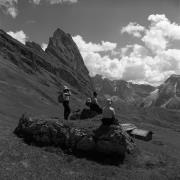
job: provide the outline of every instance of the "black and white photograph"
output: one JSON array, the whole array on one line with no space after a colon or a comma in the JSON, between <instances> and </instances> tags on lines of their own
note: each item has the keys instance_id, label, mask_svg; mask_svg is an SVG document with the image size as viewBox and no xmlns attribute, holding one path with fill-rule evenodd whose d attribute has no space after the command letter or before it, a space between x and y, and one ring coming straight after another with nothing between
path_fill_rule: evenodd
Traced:
<instances>
[{"instance_id":1,"label":"black and white photograph","mask_svg":"<svg viewBox=\"0 0 180 180\"><path fill-rule=\"evenodd\" d=\"M180 0L0 0L0 180L180 180Z\"/></svg>"}]
</instances>

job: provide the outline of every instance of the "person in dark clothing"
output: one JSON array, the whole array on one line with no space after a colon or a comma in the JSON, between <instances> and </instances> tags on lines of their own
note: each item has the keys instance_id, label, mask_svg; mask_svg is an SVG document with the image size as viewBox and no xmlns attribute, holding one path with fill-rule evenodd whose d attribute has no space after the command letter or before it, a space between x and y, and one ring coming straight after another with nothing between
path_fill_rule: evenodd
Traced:
<instances>
[{"instance_id":1,"label":"person in dark clothing","mask_svg":"<svg viewBox=\"0 0 180 180\"><path fill-rule=\"evenodd\" d=\"M107 101L105 107L103 108L102 117L102 121L103 125L108 125L108 126L113 124L117 124L119 123L117 119L115 117L115 111L113 107L112 106L112 101L111 99L107 99Z\"/></svg>"},{"instance_id":2,"label":"person in dark clothing","mask_svg":"<svg viewBox=\"0 0 180 180\"><path fill-rule=\"evenodd\" d=\"M97 112L99 114L103 113L102 112L102 109L100 107L98 103L97 97L97 93L95 92L93 92L93 95L92 100L90 106L90 110Z\"/></svg>"},{"instance_id":3,"label":"person in dark clothing","mask_svg":"<svg viewBox=\"0 0 180 180\"><path fill-rule=\"evenodd\" d=\"M68 120L69 114L70 116L71 110L69 104L71 93L68 87L66 86L65 85L63 92L63 100L64 114L64 119L67 120Z\"/></svg>"}]
</instances>

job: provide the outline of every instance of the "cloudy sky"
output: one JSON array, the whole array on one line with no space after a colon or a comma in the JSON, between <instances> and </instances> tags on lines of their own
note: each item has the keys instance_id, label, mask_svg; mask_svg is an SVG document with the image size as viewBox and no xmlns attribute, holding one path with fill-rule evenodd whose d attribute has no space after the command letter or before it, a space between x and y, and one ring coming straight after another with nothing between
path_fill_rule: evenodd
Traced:
<instances>
[{"instance_id":1,"label":"cloudy sky","mask_svg":"<svg viewBox=\"0 0 180 180\"><path fill-rule=\"evenodd\" d=\"M162 83L170 74L180 74L180 0L0 0L0 28L24 44L26 40L38 42L45 50L49 38L58 27L71 34L74 40L78 46L85 63L89 70L91 76L98 74L110 79L122 79L139 83L149 83L155 85Z\"/></svg>"}]
</instances>

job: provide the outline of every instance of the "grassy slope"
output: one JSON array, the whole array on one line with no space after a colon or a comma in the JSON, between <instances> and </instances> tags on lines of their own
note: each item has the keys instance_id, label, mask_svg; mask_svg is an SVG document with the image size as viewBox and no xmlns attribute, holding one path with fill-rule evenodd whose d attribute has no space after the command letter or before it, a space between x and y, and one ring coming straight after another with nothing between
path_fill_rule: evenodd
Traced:
<instances>
[{"instance_id":1,"label":"grassy slope","mask_svg":"<svg viewBox=\"0 0 180 180\"><path fill-rule=\"evenodd\" d=\"M36 76L34 75L28 75L23 72L18 70L11 65L1 62L0 77L0 157L1 161L0 166L0 179L15 179L19 180L24 179L54 179L129 179L180 179L180 141L179 126L180 128L179 113L170 111L160 110L162 109L140 110L141 114L135 108L116 105L117 106L116 110L118 118L123 122L131 122L142 128L151 130L155 133L151 142L145 142L136 140L137 144L137 149L134 155L128 155L124 163L118 166L104 165L84 158L80 159L70 155L63 154L60 149L56 149L51 147L45 148L41 148L25 144L22 140L18 138L12 133L18 122L18 120L22 113L27 112L33 113L35 115L56 116L62 118L62 107L56 104L57 88L50 82L50 78L46 83L42 83L41 79L41 75ZM79 127L84 127L93 128L100 124L100 117L84 121L70 122ZM73 100L71 106L76 109L82 106L82 102ZM6 67L10 65L10 69ZM163 120L159 118L163 116Z\"/></svg>"}]
</instances>

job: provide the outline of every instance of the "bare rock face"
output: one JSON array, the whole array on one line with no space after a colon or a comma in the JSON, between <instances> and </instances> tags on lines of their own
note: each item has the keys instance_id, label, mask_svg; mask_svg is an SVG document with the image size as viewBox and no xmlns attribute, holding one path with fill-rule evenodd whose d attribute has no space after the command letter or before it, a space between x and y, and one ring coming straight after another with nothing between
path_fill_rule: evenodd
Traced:
<instances>
[{"instance_id":1,"label":"bare rock face","mask_svg":"<svg viewBox=\"0 0 180 180\"><path fill-rule=\"evenodd\" d=\"M115 154L124 156L126 152L129 152L134 149L134 144L132 140L127 133L122 130L120 126L115 125L109 126L105 126L103 125L93 132L91 133L84 129L80 129L69 126L59 122L57 122L57 119L51 119L33 118L23 115L20 119L17 127L14 132L28 142L32 142L36 143L40 145L47 145L58 146L64 149L71 149L72 151L95 152L99 152L110 155Z\"/></svg>"},{"instance_id":2,"label":"bare rock face","mask_svg":"<svg viewBox=\"0 0 180 180\"><path fill-rule=\"evenodd\" d=\"M57 67L62 67L66 68L69 73L75 79L68 79L68 76L66 76L67 81L74 86L75 86L81 91L87 93L85 94L90 94L90 90L94 89L91 80L90 76L89 78L89 73L84 63L81 55L77 46L73 40L70 34L66 33L60 29L59 28L54 32L53 37L49 38L49 43L47 49L45 50L47 54L51 57L55 59L63 64L63 66L57 63Z\"/></svg>"},{"instance_id":3,"label":"bare rock face","mask_svg":"<svg viewBox=\"0 0 180 180\"><path fill-rule=\"evenodd\" d=\"M100 152L108 154L114 154L112 153L122 154L127 151L130 152L134 149L134 143L133 141L126 132L122 130L121 126L115 125L108 126L102 125L96 130L95 137L96 135L97 146L97 150Z\"/></svg>"},{"instance_id":4,"label":"bare rock face","mask_svg":"<svg viewBox=\"0 0 180 180\"><path fill-rule=\"evenodd\" d=\"M43 51L43 50L40 45L34 42L27 41L26 44L26 46L36 51L44 52Z\"/></svg>"},{"instance_id":5,"label":"bare rock face","mask_svg":"<svg viewBox=\"0 0 180 180\"><path fill-rule=\"evenodd\" d=\"M144 102L144 106L147 107L152 106L156 106L171 109L180 109L180 75L172 75L162 84L153 92L147 97L145 98Z\"/></svg>"},{"instance_id":6,"label":"bare rock face","mask_svg":"<svg viewBox=\"0 0 180 180\"><path fill-rule=\"evenodd\" d=\"M89 73L85 65L78 49L76 45L69 34L67 34L58 28L54 33L53 37L50 39L48 47L45 52L37 43L33 42L26 42L26 45L23 44L14 39L2 30L0 30L0 59L6 59L7 63L11 63L13 66L15 65L17 69L23 71L29 75L36 75L38 80L39 76L44 76L40 78L46 81L48 76L50 77L50 81L57 85L67 83L65 84L77 90L80 94L89 95L93 92L93 87ZM59 86L56 87L59 88Z\"/></svg>"}]
</instances>

